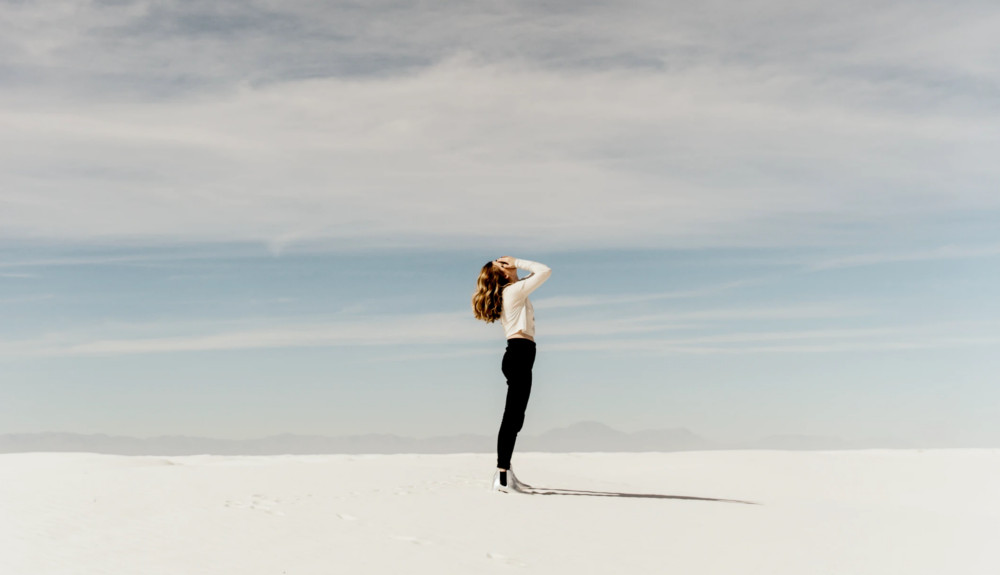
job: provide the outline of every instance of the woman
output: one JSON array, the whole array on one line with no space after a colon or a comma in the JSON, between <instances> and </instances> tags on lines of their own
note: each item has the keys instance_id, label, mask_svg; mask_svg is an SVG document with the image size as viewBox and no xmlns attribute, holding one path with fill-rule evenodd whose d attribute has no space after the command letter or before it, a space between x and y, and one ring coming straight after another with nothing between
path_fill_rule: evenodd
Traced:
<instances>
[{"instance_id":1,"label":"woman","mask_svg":"<svg viewBox=\"0 0 1000 575\"><path fill-rule=\"evenodd\" d=\"M502 364L502 371L507 380L506 404L497 440L497 471L494 477L492 490L504 492L515 491L525 492L530 487L518 481L509 467L517 434L521 430L532 383L532 369L536 353L533 308L528 296L551 276L551 268L536 262L505 256L483 265L478 280L477 289L471 301L475 317L490 324L500 318L507 340L507 345ZM522 269L532 272L529 276L519 280L516 269Z\"/></svg>"}]
</instances>

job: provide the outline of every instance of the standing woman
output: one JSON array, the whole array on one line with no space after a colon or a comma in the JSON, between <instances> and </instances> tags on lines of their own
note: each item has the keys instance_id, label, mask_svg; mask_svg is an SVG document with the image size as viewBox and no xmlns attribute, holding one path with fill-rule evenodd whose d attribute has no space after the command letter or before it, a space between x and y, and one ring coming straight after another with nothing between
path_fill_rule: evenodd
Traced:
<instances>
[{"instance_id":1,"label":"standing woman","mask_svg":"<svg viewBox=\"0 0 1000 575\"><path fill-rule=\"evenodd\" d=\"M490 324L500 318L507 341L507 345L502 364L502 371L506 378L508 387L505 408L497 440L497 471L494 477L492 490L505 492L514 491L526 491L528 486L518 481L509 467L517 434L521 430L532 383L532 369L536 353L533 306L527 296L550 277L551 269L541 263L505 256L484 265L478 278L477 289L471 301L475 317ZM520 280L517 275L517 269L529 270L532 274Z\"/></svg>"}]
</instances>

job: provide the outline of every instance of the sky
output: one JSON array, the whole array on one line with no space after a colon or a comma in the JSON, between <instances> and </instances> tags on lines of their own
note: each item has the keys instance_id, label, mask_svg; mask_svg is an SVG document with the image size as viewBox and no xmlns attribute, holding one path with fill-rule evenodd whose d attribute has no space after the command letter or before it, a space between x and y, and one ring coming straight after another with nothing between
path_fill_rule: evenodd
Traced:
<instances>
[{"instance_id":1,"label":"sky","mask_svg":"<svg viewBox=\"0 0 1000 575\"><path fill-rule=\"evenodd\" d=\"M724 442L782 434L904 439L929 446L1000 446L1000 353L1000 230L1000 44L1000 8L989 2L476 2L197 2L161 1L0 2L0 433L68 432L251 438L280 433L436 435L495 432L504 406L503 329L473 320L469 303L480 265L505 254L551 266L553 277L534 294L538 350L525 433L593 419L625 431L681 427Z\"/></svg>"}]
</instances>

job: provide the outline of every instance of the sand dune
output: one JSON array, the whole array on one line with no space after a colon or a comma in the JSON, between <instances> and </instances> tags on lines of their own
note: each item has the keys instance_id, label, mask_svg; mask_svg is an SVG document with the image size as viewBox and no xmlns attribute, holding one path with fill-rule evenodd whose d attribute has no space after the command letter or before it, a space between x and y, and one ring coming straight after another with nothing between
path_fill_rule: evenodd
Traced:
<instances>
[{"instance_id":1,"label":"sand dune","mask_svg":"<svg viewBox=\"0 0 1000 575\"><path fill-rule=\"evenodd\" d=\"M515 453L514 465L521 479L537 487L538 494L504 494L487 491L495 463L489 454L399 455L179 456L122 456L81 453L25 453L0 455L0 572L5 575L66 574L164 574L499 573L868 574L1000 574L1000 449L791 452L775 451L725 451L661 453Z\"/></svg>"}]
</instances>

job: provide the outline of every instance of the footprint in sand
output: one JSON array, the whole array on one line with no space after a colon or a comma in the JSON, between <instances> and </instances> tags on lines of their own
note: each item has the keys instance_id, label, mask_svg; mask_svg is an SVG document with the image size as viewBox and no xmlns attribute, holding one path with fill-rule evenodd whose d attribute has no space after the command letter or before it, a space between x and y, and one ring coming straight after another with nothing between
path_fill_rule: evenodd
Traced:
<instances>
[{"instance_id":1,"label":"footprint in sand","mask_svg":"<svg viewBox=\"0 0 1000 575\"><path fill-rule=\"evenodd\" d=\"M279 516L285 516L284 512L274 509L280 502L280 500L274 499L270 499L261 494L253 494L249 502L241 501L227 501L223 504L227 507L252 509Z\"/></svg>"},{"instance_id":2,"label":"footprint in sand","mask_svg":"<svg viewBox=\"0 0 1000 575\"><path fill-rule=\"evenodd\" d=\"M397 535L392 537L398 540L410 542L414 544L423 545L430 545L431 542L412 536L401 535Z\"/></svg>"},{"instance_id":3,"label":"footprint in sand","mask_svg":"<svg viewBox=\"0 0 1000 575\"><path fill-rule=\"evenodd\" d=\"M500 561L506 564L517 567L526 567L527 564L519 560L514 558L508 557L502 554L494 552L487 552L486 556L491 559Z\"/></svg>"}]
</instances>

